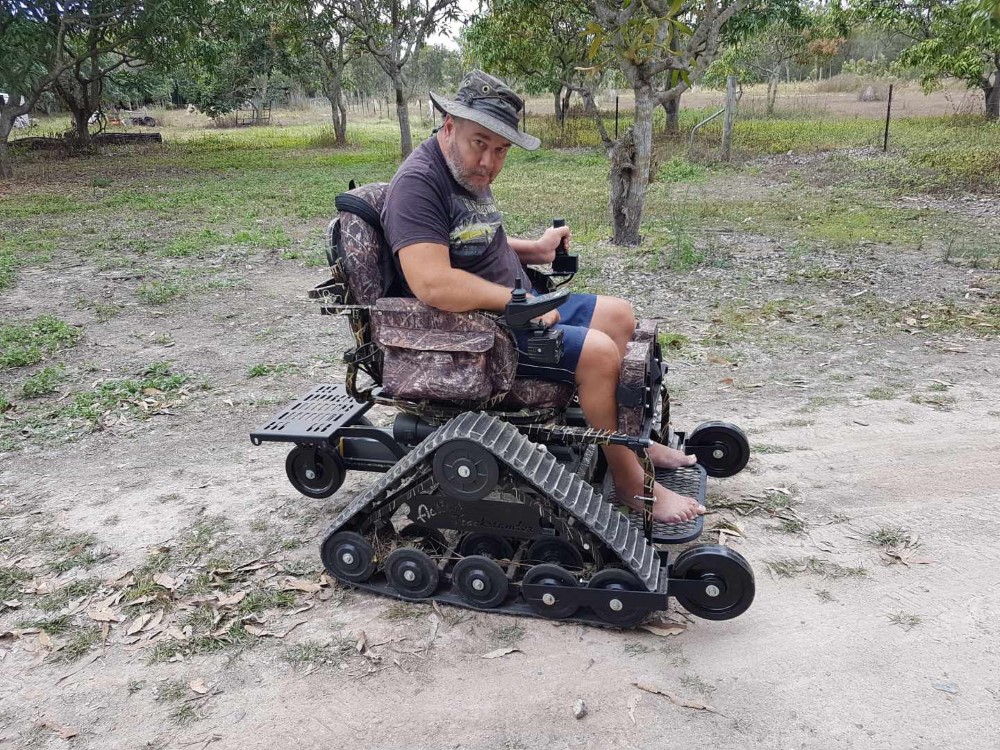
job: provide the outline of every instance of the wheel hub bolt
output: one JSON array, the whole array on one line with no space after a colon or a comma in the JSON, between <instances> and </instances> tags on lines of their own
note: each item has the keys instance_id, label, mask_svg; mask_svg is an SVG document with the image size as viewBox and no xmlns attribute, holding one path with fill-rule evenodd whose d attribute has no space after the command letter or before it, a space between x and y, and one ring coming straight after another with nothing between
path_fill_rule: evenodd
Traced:
<instances>
[{"instance_id":1,"label":"wheel hub bolt","mask_svg":"<svg viewBox=\"0 0 1000 750\"><path fill-rule=\"evenodd\" d=\"M486 587L485 583L482 579L474 578L471 584L472 588L477 591L483 591Z\"/></svg>"},{"instance_id":2,"label":"wheel hub bolt","mask_svg":"<svg viewBox=\"0 0 1000 750\"><path fill-rule=\"evenodd\" d=\"M316 477L316 473L314 470L310 469L306 469L304 473L305 473L306 478L310 480L314 480Z\"/></svg>"},{"instance_id":3,"label":"wheel hub bolt","mask_svg":"<svg viewBox=\"0 0 1000 750\"><path fill-rule=\"evenodd\" d=\"M415 581L416 575L414 571L410 570L406 570L401 574L404 580L411 583Z\"/></svg>"},{"instance_id":4,"label":"wheel hub bolt","mask_svg":"<svg viewBox=\"0 0 1000 750\"><path fill-rule=\"evenodd\" d=\"M466 479L470 477L472 472L468 466L462 465L457 468L457 473L461 478Z\"/></svg>"},{"instance_id":5,"label":"wheel hub bolt","mask_svg":"<svg viewBox=\"0 0 1000 750\"><path fill-rule=\"evenodd\" d=\"M343 563L348 566L353 565L355 559L352 553L348 552L344 552L341 557Z\"/></svg>"},{"instance_id":6,"label":"wheel hub bolt","mask_svg":"<svg viewBox=\"0 0 1000 750\"><path fill-rule=\"evenodd\" d=\"M725 456L725 452L721 449L716 448L712 453L713 457L717 459L721 459Z\"/></svg>"},{"instance_id":7,"label":"wheel hub bolt","mask_svg":"<svg viewBox=\"0 0 1000 750\"><path fill-rule=\"evenodd\" d=\"M710 597L717 597L722 593L719 587L713 584L711 584L705 587L705 594Z\"/></svg>"},{"instance_id":8,"label":"wheel hub bolt","mask_svg":"<svg viewBox=\"0 0 1000 750\"><path fill-rule=\"evenodd\" d=\"M550 593L545 593L542 597L543 603L549 606L555 604L556 600L555 596Z\"/></svg>"},{"instance_id":9,"label":"wheel hub bolt","mask_svg":"<svg viewBox=\"0 0 1000 750\"><path fill-rule=\"evenodd\" d=\"M623 609L623 604L620 600L616 599L612 599L609 604L612 611L619 612Z\"/></svg>"}]
</instances>

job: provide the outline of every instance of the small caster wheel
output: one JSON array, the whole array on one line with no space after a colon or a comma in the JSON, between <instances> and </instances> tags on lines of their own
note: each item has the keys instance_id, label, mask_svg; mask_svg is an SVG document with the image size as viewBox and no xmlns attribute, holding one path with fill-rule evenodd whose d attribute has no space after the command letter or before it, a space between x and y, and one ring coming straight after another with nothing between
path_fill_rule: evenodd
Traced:
<instances>
[{"instance_id":1,"label":"small caster wheel","mask_svg":"<svg viewBox=\"0 0 1000 750\"><path fill-rule=\"evenodd\" d=\"M605 605L598 607L592 607L595 615L608 624L623 628L632 627L642 622L649 615L651 610L644 608L630 607L612 596ZM608 568L597 573L588 584L589 588L606 590L611 592L620 591L642 591L646 590L639 579L631 572L623 569L613 568Z\"/></svg>"},{"instance_id":2,"label":"small caster wheel","mask_svg":"<svg viewBox=\"0 0 1000 750\"><path fill-rule=\"evenodd\" d=\"M410 600L421 600L429 596L436 590L439 580L439 571L433 560L425 553L414 548L400 547L390 552L385 565L385 573L388 580L402 598Z\"/></svg>"},{"instance_id":3,"label":"small caster wheel","mask_svg":"<svg viewBox=\"0 0 1000 750\"><path fill-rule=\"evenodd\" d=\"M452 579L461 596L474 607L484 609L495 607L504 601L508 592L508 580L499 564L486 556L473 555L462 559L456 564L452 574Z\"/></svg>"},{"instance_id":4,"label":"small caster wheel","mask_svg":"<svg viewBox=\"0 0 1000 750\"><path fill-rule=\"evenodd\" d=\"M721 478L733 476L741 471L747 465L750 455L750 444L745 434L738 426L725 422L714 421L701 424L686 438L685 453L694 454L709 476Z\"/></svg>"},{"instance_id":5,"label":"small caster wheel","mask_svg":"<svg viewBox=\"0 0 1000 750\"><path fill-rule=\"evenodd\" d=\"M703 585L693 589L687 584L683 590L672 594L679 603L693 615L710 620L725 620L734 618L746 611L753 602L755 591L754 575L747 560L736 551L722 545L701 545L684 551L674 561L671 571L671 578L698 582Z\"/></svg>"},{"instance_id":6,"label":"small caster wheel","mask_svg":"<svg viewBox=\"0 0 1000 750\"><path fill-rule=\"evenodd\" d=\"M432 555L443 555L447 553L449 545L442 532L437 529L417 524L409 524L398 532L398 538Z\"/></svg>"},{"instance_id":7,"label":"small caster wheel","mask_svg":"<svg viewBox=\"0 0 1000 750\"><path fill-rule=\"evenodd\" d=\"M565 570L557 565L551 564L542 564L531 567L522 580L522 585L531 585L577 587L578 583L575 577ZM553 619L562 619L572 616L578 610L578 604L559 600L561 595L545 593L541 599L527 599L529 606L538 614L543 617Z\"/></svg>"},{"instance_id":8,"label":"small caster wheel","mask_svg":"<svg viewBox=\"0 0 1000 750\"><path fill-rule=\"evenodd\" d=\"M496 485L499 479L499 468L496 460L490 452L478 444L468 440L459 439L445 443L436 450L433 459L433 475L445 495L458 500L477 500L486 497Z\"/></svg>"},{"instance_id":9,"label":"small caster wheel","mask_svg":"<svg viewBox=\"0 0 1000 750\"><path fill-rule=\"evenodd\" d=\"M555 537L542 537L533 541L526 553L526 561L530 563L550 563L572 570L578 570L583 568L584 562L582 554L576 547L563 539Z\"/></svg>"},{"instance_id":10,"label":"small caster wheel","mask_svg":"<svg viewBox=\"0 0 1000 750\"><path fill-rule=\"evenodd\" d=\"M470 533L463 538L459 546L459 554L464 557L475 556L482 556L500 560L510 560L514 555L513 546L505 539L497 535L482 533Z\"/></svg>"},{"instance_id":11,"label":"small caster wheel","mask_svg":"<svg viewBox=\"0 0 1000 750\"><path fill-rule=\"evenodd\" d=\"M335 578L353 583L361 583L370 578L375 569L374 550L371 544L359 534L347 530L335 534L322 544L321 557L325 567Z\"/></svg>"},{"instance_id":12,"label":"small caster wheel","mask_svg":"<svg viewBox=\"0 0 1000 750\"><path fill-rule=\"evenodd\" d=\"M292 449L286 457L285 468L289 481L300 493L313 498L327 498L334 494L342 485L346 474L346 470L343 459L339 454L328 449L314 446L299 445Z\"/></svg>"}]
</instances>

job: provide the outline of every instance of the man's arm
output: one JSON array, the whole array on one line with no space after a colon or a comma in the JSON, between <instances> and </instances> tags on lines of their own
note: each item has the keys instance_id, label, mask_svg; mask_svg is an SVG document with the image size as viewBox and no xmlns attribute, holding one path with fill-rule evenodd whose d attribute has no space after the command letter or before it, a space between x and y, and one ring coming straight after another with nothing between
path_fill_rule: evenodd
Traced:
<instances>
[{"instance_id":1,"label":"man's arm","mask_svg":"<svg viewBox=\"0 0 1000 750\"><path fill-rule=\"evenodd\" d=\"M529 240L509 237L508 242L517 255L522 264L547 264L554 261L556 250L564 237L568 248L571 235L568 226L548 228L538 240Z\"/></svg>"},{"instance_id":2,"label":"man's arm","mask_svg":"<svg viewBox=\"0 0 1000 750\"><path fill-rule=\"evenodd\" d=\"M432 307L451 312L462 312L476 310L503 311L511 296L511 289L488 281L468 272L452 267L448 247L444 245L432 243L418 243L401 248L397 254L402 272L410 288L419 300Z\"/></svg>"}]
</instances>

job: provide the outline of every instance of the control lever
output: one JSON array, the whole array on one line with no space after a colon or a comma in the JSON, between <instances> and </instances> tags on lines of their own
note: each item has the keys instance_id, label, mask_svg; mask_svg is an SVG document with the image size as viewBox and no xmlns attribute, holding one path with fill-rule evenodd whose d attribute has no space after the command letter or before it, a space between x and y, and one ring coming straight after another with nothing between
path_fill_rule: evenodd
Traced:
<instances>
[{"instance_id":1,"label":"control lever","mask_svg":"<svg viewBox=\"0 0 1000 750\"><path fill-rule=\"evenodd\" d=\"M563 238L556 250L556 254L551 266L553 273L560 275L575 274L578 270L578 256L569 254L566 245L566 240ZM558 228L566 225L565 219L561 218L554 218L552 224L553 227Z\"/></svg>"},{"instance_id":2,"label":"control lever","mask_svg":"<svg viewBox=\"0 0 1000 750\"><path fill-rule=\"evenodd\" d=\"M512 328L526 327L533 320L558 307L566 301L571 293L567 290L561 290L547 294L529 298L523 284L522 278L518 275L510 300L505 309L505 319L508 325Z\"/></svg>"},{"instance_id":3,"label":"control lever","mask_svg":"<svg viewBox=\"0 0 1000 750\"><path fill-rule=\"evenodd\" d=\"M528 336L519 337L519 350L526 358L528 362L543 365L556 365L561 361L563 354L563 330L555 328L549 328L534 320L564 303L570 295L569 290L561 290L529 299L520 276L518 276L510 300L505 309L505 318L508 325L512 328L528 329Z\"/></svg>"}]
</instances>

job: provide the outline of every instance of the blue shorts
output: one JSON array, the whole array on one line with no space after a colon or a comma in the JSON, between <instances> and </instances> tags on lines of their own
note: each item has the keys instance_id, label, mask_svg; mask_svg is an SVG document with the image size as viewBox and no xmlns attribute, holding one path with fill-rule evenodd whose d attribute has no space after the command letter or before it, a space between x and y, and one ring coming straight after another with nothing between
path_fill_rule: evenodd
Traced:
<instances>
[{"instance_id":1,"label":"blue shorts","mask_svg":"<svg viewBox=\"0 0 1000 750\"><path fill-rule=\"evenodd\" d=\"M535 378L573 384L575 380L575 374L596 305L597 297L592 294L579 294L573 293L558 309L561 321L554 328L563 331L563 356L556 365L536 365L519 358L517 377ZM514 332L519 348L523 348L529 331L521 329Z\"/></svg>"}]
</instances>

